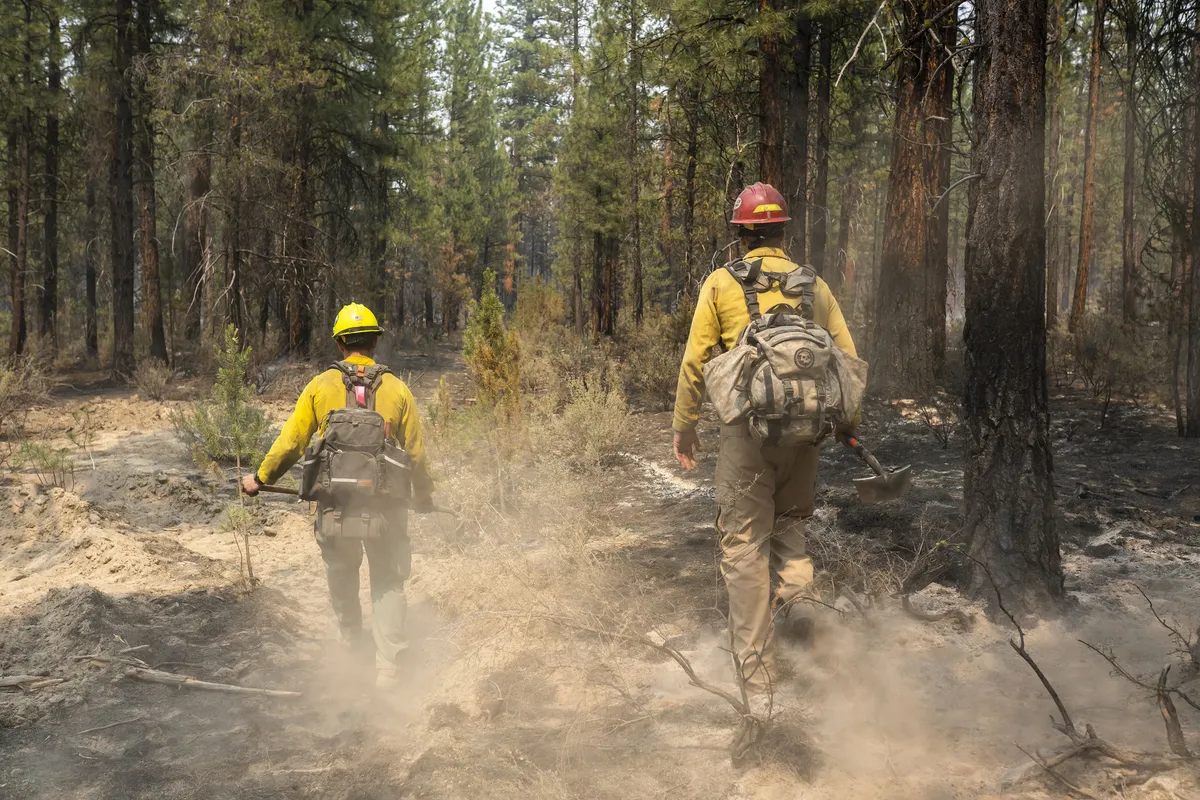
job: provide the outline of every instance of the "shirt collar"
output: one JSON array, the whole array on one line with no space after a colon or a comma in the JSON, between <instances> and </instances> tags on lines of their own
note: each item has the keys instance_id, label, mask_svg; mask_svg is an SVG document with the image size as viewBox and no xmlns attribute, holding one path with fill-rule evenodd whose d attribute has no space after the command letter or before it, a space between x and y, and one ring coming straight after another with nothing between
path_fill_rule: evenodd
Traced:
<instances>
[{"instance_id":1,"label":"shirt collar","mask_svg":"<svg viewBox=\"0 0 1200 800\"><path fill-rule=\"evenodd\" d=\"M373 366L376 362L370 357L358 354L352 354L342 359L347 363L353 364L357 366Z\"/></svg>"},{"instance_id":2,"label":"shirt collar","mask_svg":"<svg viewBox=\"0 0 1200 800\"><path fill-rule=\"evenodd\" d=\"M787 255L783 249L776 247L760 247L752 250L745 255L744 258L774 257L788 259Z\"/></svg>"}]
</instances>

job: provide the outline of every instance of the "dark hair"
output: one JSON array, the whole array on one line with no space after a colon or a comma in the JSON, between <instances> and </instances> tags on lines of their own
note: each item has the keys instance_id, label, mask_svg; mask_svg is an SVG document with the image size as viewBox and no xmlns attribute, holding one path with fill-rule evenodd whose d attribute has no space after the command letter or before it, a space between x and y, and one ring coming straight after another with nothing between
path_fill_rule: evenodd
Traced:
<instances>
[{"instance_id":1,"label":"dark hair","mask_svg":"<svg viewBox=\"0 0 1200 800\"><path fill-rule=\"evenodd\" d=\"M780 241L784 238L786 231L785 227L786 223L757 223L753 229L740 225L738 232L740 237L743 237L758 245Z\"/></svg>"},{"instance_id":2,"label":"dark hair","mask_svg":"<svg viewBox=\"0 0 1200 800\"><path fill-rule=\"evenodd\" d=\"M371 350L376 346L378 338L378 334L374 333L359 333L342 336L339 340L347 350Z\"/></svg>"}]
</instances>

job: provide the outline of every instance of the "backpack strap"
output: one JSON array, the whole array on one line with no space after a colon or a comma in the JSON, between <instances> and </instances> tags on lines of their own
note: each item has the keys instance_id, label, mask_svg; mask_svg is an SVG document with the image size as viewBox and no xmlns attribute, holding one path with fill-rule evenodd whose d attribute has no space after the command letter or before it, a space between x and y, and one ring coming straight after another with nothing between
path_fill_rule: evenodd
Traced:
<instances>
[{"instance_id":1,"label":"backpack strap","mask_svg":"<svg viewBox=\"0 0 1200 800\"><path fill-rule=\"evenodd\" d=\"M376 394L385 374L390 374L390 369L382 365L357 365L342 361L333 363L331 368L339 371L347 392L346 407L357 407L374 411Z\"/></svg>"},{"instance_id":2,"label":"backpack strap","mask_svg":"<svg viewBox=\"0 0 1200 800\"><path fill-rule=\"evenodd\" d=\"M759 258L749 262L745 261L740 261L727 264L726 268L739 284L743 291L751 321L756 322L762 318L758 300L758 294L755 286L763 273L762 266L763 259Z\"/></svg>"}]
</instances>

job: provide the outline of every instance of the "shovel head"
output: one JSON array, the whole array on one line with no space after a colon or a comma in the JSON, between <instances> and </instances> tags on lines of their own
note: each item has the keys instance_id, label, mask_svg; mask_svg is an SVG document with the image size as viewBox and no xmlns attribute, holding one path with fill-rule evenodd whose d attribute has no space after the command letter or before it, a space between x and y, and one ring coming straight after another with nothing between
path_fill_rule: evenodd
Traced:
<instances>
[{"instance_id":1,"label":"shovel head","mask_svg":"<svg viewBox=\"0 0 1200 800\"><path fill-rule=\"evenodd\" d=\"M861 501L867 503L880 503L895 499L905 494L909 488L911 480L911 466L906 466L895 471L882 476L873 476L853 480Z\"/></svg>"}]
</instances>

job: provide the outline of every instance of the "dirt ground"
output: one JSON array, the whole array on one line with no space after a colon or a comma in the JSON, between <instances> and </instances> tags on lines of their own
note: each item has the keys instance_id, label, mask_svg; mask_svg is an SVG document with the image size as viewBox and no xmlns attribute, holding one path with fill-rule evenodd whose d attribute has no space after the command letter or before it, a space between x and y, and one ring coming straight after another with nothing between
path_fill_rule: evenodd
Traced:
<instances>
[{"instance_id":1,"label":"dirt ground","mask_svg":"<svg viewBox=\"0 0 1200 800\"><path fill-rule=\"evenodd\" d=\"M268 798L762 798L948 798L1081 796L1037 770L1014 745L1048 754L1068 743L1049 723L1055 708L1034 675L1006 643L1014 631L944 585L933 584L912 598L921 611L964 608L974 624L918 621L885 594L861 614L826 581L831 608L814 608L818 631L812 646L785 651L793 672L779 689L772 735L751 763L734 768L727 751L738 720L725 702L694 687L673 660L628 638L646 636L679 649L703 679L731 688L714 529L711 447L687 476L670 459L669 415L659 412L634 413L621 452L597 470L523 463L485 487L487 452L458 453L434 441L440 501L464 509L462 525L442 516L413 517L412 639L403 691L382 697L374 689L371 655L340 648L306 505L268 497L256 507L262 530L250 547L258 587L245 587L236 539L222 528L233 492L229 477L200 472L171 432L167 409L183 401L148 402L77 376L30 418L34 431L58 432L81 406L90 408L101 429L69 488L45 488L27 471L6 475L0 496L0 675L49 676L63 681L36 689L0 689L0 798ZM1027 646L1076 718L1118 746L1166 753L1164 725L1152 695L1121 679L1079 639L1110 651L1133 673L1156 675L1176 649L1138 590L1186 633L1200 624L1200 444L1175 438L1169 417L1122 408L1098 431L1098 412L1085 397L1054 400L1055 466L1070 608L1056 620L1026 620ZM935 542L955 531L961 512L961 440L942 443L912 412L875 405L863 432L885 464L914 464L915 486L904 500L875 508L858 505L849 480L865 473L840 447L826 449L812 550L828 576L844 569L859 551L901 564L915 541ZM1158 800L1200 798L1200 770L1189 765L1143 772L1081 758L1058 769L1061 778L1100 797ZM125 676L127 665L77 658L122 652L159 669L215 682L303 692L298 699L219 694L138 682ZM424 405L444 374L463 401L468 389L452 351L394 359ZM264 397L280 422L306 370L279 367ZM1191 750L1200 752L1200 713L1179 703ZM704 444L716 444L711 421L700 429ZM184 384L173 397L200 390Z\"/></svg>"}]
</instances>

